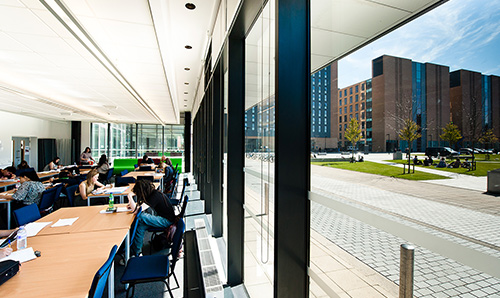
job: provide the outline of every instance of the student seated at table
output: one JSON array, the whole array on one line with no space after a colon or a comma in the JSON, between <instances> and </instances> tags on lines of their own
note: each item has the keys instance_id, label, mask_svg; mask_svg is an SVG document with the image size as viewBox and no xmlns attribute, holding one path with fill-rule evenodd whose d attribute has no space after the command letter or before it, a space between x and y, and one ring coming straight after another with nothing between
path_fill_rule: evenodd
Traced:
<instances>
[{"instance_id":1,"label":"student seated at table","mask_svg":"<svg viewBox=\"0 0 500 298\"><path fill-rule=\"evenodd\" d=\"M18 166L17 165L17 170L27 169L30 168L30 167L27 161L26 160L22 160Z\"/></svg>"},{"instance_id":2,"label":"student seated at table","mask_svg":"<svg viewBox=\"0 0 500 298\"><path fill-rule=\"evenodd\" d=\"M146 155L144 155L142 160L141 160L139 165L142 166L154 165L154 161Z\"/></svg>"},{"instance_id":3,"label":"student seated at table","mask_svg":"<svg viewBox=\"0 0 500 298\"><path fill-rule=\"evenodd\" d=\"M12 196L12 198L17 201L13 206L14 210L22 207L28 205L34 204L38 204L41 198L42 194L45 189L36 172L34 171L27 171L19 174L20 185L16 192Z\"/></svg>"},{"instance_id":4,"label":"student seated at table","mask_svg":"<svg viewBox=\"0 0 500 298\"><path fill-rule=\"evenodd\" d=\"M0 259L1 259L11 254L12 252L12 248L8 247L4 247L6 248L0 248ZM3 238L9 236L15 229L11 230L0 230L0 238Z\"/></svg>"},{"instance_id":5,"label":"student seated at table","mask_svg":"<svg viewBox=\"0 0 500 298\"><path fill-rule=\"evenodd\" d=\"M147 212L142 212L138 218L138 223L135 236L131 248L131 254L135 256L140 255L143 244L144 233L148 227L168 228L172 224L175 222L176 218L174 210L167 197L161 192L156 189L151 181L143 180L138 180L133 188L132 193L128 194L128 208L134 210L134 214L137 214L139 207L145 202L155 214L154 215ZM133 198L135 194L137 197L137 204Z\"/></svg>"},{"instance_id":6,"label":"student seated at table","mask_svg":"<svg viewBox=\"0 0 500 298\"><path fill-rule=\"evenodd\" d=\"M103 189L105 186L98 181L99 172L98 174L97 169L92 169L87 175L87 179L81 182L78 188L75 193L74 206L86 206L88 197L96 187L99 189ZM107 198L92 198L92 205L97 204L103 204L107 203Z\"/></svg>"},{"instance_id":7,"label":"student seated at table","mask_svg":"<svg viewBox=\"0 0 500 298\"><path fill-rule=\"evenodd\" d=\"M90 147L86 147L86 148L82 154L81 153L80 160L80 164L83 165L90 165L94 163L96 161L92 158L91 151Z\"/></svg>"},{"instance_id":8,"label":"student seated at table","mask_svg":"<svg viewBox=\"0 0 500 298\"><path fill-rule=\"evenodd\" d=\"M49 171L59 169L57 168L62 167L59 164L60 158L58 157L56 157L44 167L43 171Z\"/></svg>"},{"instance_id":9,"label":"student seated at table","mask_svg":"<svg viewBox=\"0 0 500 298\"><path fill-rule=\"evenodd\" d=\"M54 178L54 177L49 178L49 182L54 184L59 183L64 183L65 185L65 187L77 184L79 183L79 181L76 177L76 175L73 175L68 169L64 169L59 173L58 178Z\"/></svg>"},{"instance_id":10,"label":"student seated at table","mask_svg":"<svg viewBox=\"0 0 500 298\"><path fill-rule=\"evenodd\" d=\"M0 180L10 179L14 179L16 177L15 172L16 174L16 168L12 166L10 166L3 169L1 169L0 172Z\"/></svg>"},{"instance_id":11,"label":"student seated at table","mask_svg":"<svg viewBox=\"0 0 500 298\"><path fill-rule=\"evenodd\" d=\"M97 170L99 174L99 178L98 180L103 183L105 182L107 178L107 174L110 168L110 167L106 154L102 154L100 158L97 166Z\"/></svg>"}]
</instances>

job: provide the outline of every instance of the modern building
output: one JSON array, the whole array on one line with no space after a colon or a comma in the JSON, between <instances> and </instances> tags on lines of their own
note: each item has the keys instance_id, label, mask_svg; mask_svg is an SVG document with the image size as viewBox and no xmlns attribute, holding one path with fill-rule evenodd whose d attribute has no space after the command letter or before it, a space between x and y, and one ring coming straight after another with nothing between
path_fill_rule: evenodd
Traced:
<instances>
[{"instance_id":1,"label":"modern building","mask_svg":"<svg viewBox=\"0 0 500 298\"><path fill-rule=\"evenodd\" d=\"M484 75L478 72L461 69L450 73L451 120L458 126L462 133L463 139L460 143L461 146L466 147L477 146L478 140L484 130L493 129L495 135L500 136L500 130L498 117L500 104L500 77L493 75Z\"/></svg>"},{"instance_id":2,"label":"modern building","mask_svg":"<svg viewBox=\"0 0 500 298\"><path fill-rule=\"evenodd\" d=\"M421 138L417 139L412 145L412 151L424 151L427 146L440 144L439 136L442 132L442 128L450 122L449 75L449 67L430 63L419 63L408 59L384 55L372 61L372 94L373 107L372 116L373 142L372 151L377 152L392 151L396 149L405 150L408 146L407 142L399 138L398 133L402 127L404 120L411 119L417 123L420 127Z\"/></svg>"},{"instance_id":3,"label":"modern building","mask_svg":"<svg viewBox=\"0 0 500 298\"><path fill-rule=\"evenodd\" d=\"M337 147L337 137L331 134L334 124L334 112L332 104L335 100L335 95L337 87L337 62L333 62L333 63L312 74L311 77L311 148L313 151L320 150L331 150Z\"/></svg>"},{"instance_id":4,"label":"modern building","mask_svg":"<svg viewBox=\"0 0 500 298\"><path fill-rule=\"evenodd\" d=\"M30 142L21 146L36 165L39 139L51 139L66 145L59 148L72 152L69 163L87 146L91 145L97 129L102 130L97 136L99 149L112 151L126 147L137 157L139 151L174 146L184 150L184 171L194 177L210 234L217 244L227 287L247 287L242 291L253 297L309 297L311 284L321 285L326 293L335 293L337 287L323 272L317 272L311 261L311 203L323 204L324 200L311 189L310 151L311 132L311 74L443 4L446 0L394 1L259 1L237 0L215 1L131 1L7 0L0 3L0 116L4 125L0 133L0 164L4 166L13 164L16 149L11 146L15 138L24 137ZM387 88L379 92L380 96L392 95L389 89L411 84L411 63L404 62L404 84L395 84L388 67L395 62L387 58L375 80ZM275 157L274 161L245 159L245 122L249 136L256 137L254 147L265 146ZM318 96L315 117L322 117L320 133L324 133L324 89ZM38 282L23 290L34 296L52 291ZM377 126L375 113L384 117L386 107L373 105L373 129ZM87 279L74 280L85 293L92 281ZM335 84L330 86L330 104L339 100ZM184 125L184 133L168 133L169 125ZM337 116L331 116L329 132L335 138L332 128L339 125ZM245 121L245 111L257 104L261 106ZM378 149L385 150L386 127L382 126L382 142ZM52 266L45 274L38 272L39 277L48 277ZM377 149L374 129L373 134L373 150ZM377 100L373 89L373 104Z\"/></svg>"},{"instance_id":5,"label":"modern building","mask_svg":"<svg viewBox=\"0 0 500 298\"><path fill-rule=\"evenodd\" d=\"M371 96L372 92L371 83L371 79L370 79L346 87L338 90L338 98L332 111L335 115L334 119L338 119L338 139L339 137L338 148L341 150L345 150L347 146L353 146L361 150L371 151L371 145L372 139L371 135L372 131L372 120L371 115L372 109L371 105L372 103ZM359 123L361 130L361 140L356 144L351 144L345 137L345 132L352 118L355 118Z\"/></svg>"}]
</instances>

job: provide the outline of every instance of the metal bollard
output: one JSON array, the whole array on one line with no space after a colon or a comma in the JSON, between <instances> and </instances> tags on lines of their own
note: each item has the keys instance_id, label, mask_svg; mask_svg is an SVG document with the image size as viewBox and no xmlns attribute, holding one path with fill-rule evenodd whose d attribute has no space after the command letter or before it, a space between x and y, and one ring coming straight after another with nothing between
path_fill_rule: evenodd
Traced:
<instances>
[{"instance_id":1,"label":"metal bollard","mask_svg":"<svg viewBox=\"0 0 500 298\"><path fill-rule=\"evenodd\" d=\"M400 270L399 293L399 298L413 298L413 290L414 268L414 253L415 247L411 245L405 244L400 245Z\"/></svg>"}]
</instances>

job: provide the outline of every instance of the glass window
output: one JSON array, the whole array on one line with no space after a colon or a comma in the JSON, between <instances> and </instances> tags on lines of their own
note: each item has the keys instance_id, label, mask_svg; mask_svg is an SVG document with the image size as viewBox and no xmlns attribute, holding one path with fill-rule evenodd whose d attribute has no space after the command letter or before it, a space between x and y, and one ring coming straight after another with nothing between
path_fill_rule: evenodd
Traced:
<instances>
[{"instance_id":1,"label":"glass window","mask_svg":"<svg viewBox=\"0 0 500 298\"><path fill-rule=\"evenodd\" d=\"M351 86L349 89L349 94L352 94L353 92L353 90Z\"/></svg>"},{"instance_id":2,"label":"glass window","mask_svg":"<svg viewBox=\"0 0 500 298\"><path fill-rule=\"evenodd\" d=\"M359 87L357 84L355 87L355 92L358 93L359 91Z\"/></svg>"},{"instance_id":3,"label":"glass window","mask_svg":"<svg viewBox=\"0 0 500 298\"><path fill-rule=\"evenodd\" d=\"M351 95L349 98L349 103L353 103L353 99Z\"/></svg>"},{"instance_id":4,"label":"glass window","mask_svg":"<svg viewBox=\"0 0 500 298\"><path fill-rule=\"evenodd\" d=\"M359 96L357 93L355 96L355 102L358 102L359 98Z\"/></svg>"},{"instance_id":5,"label":"glass window","mask_svg":"<svg viewBox=\"0 0 500 298\"><path fill-rule=\"evenodd\" d=\"M359 106L357 103L355 106L355 111L358 111Z\"/></svg>"},{"instance_id":6,"label":"glass window","mask_svg":"<svg viewBox=\"0 0 500 298\"><path fill-rule=\"evenodd\" d=\"M344 89L344 96L347 96L347 89Z\"/></svg>"},{"instance_id":7,"label":"glass window","mask_svg":"<svg viewBox=\"0 0 500 298\"><path fill-rule=\"evenodd\" d=\"M339 102L339 106L342 105L342 100L340 98Z\"/></svg>"},{"instance_id":8,"label":"glass window","mask_svg":"<svg viewBox=\"0 0 500 298\"><path fill-rule=\"evenodd\" d=\"M352 112L353 110L352 105L350 105L349 108L349 112Z\"/></svg>"},{"instance_id":9,"label":"glass window","mask_svg":"<svg viewBox=\"0 0 500 298\"><path fill-rule=\"evenodd\" d=\"M344 113L347 113L347 106L345 106L344 109Z\"/></svg>"},{"instance_id":10,"label":"glass window","mask_svg":"<svg viewBox=\"0 0 500 298\"><path fill-rule=\"evenodd\" d=\"M339 91L339 97L342 97L342 91Z\"/></svg>"}]
</instances>

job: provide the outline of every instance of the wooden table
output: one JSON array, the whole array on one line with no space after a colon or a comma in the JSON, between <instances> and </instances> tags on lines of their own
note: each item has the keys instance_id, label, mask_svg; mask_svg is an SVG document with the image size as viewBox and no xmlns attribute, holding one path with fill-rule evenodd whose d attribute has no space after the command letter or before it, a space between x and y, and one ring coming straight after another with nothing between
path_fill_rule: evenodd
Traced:
<instances>
[{"instance_id":1,"label":"wooden table","mask_svg":"<svg viewBox=\"0 0 500 298\"><path fill-rule=\"evenodd\" d=\"M128 261L130 253L129 229L134 219L132 212L101 214L100 211L105 209L105 206L92 206L90 207L76 207L62 208L36 221L39 222L53 221L34 237L28 237L28 246L41 252L41 257L23 264L19 273L0 287L0 297L40 297L41 293L47 297L86 297L90 288L94 275L107 259L114 244L119 245L125 240L125 260ZM61 227L50 227L59 219L72 218L79 217L73 225ZM114 267L112 267L108 280L108 297L114 297Z\"/></svg>"},{"instance_id":2,"label":"wooden table","mask_svg":"<svg viewBox=\"0 0 500 298\"><path fill-rule=\"evenodd\" d=\"M7 229L10 229L11 227L11 203L13 200L12 195L15 191L15 189L11 189L11 190L0 193L0 203L8 204L7 205Z\"/></svg>"},{"instance_id":3,"label":"wooden table","mask_svg":"<svg viewBox=\"0 0 500 298\"><path fill-rule=\"evenodd\" d=\"M154 171L132 171L134 172L130 172L123 176L124 177L134 177L136 180L138 176L153 176L153 180L156 181L158 181L160 184L160 189L163 190L163 181L164 173L157 173Z\"/></svg>"},{"instance_id":4,"label":"wooden table","mask_svg":"<svg viewBox=\"0 0 500 298\"><path fill-rule=\"evenodd\" d=\"M125 203L124 198L130 194L135 184L136 183L130 183L128 187L124 192L117 193L113 193L116 202L116 198L119 198L121 204ZM91 194L87 196L87 205L90 206L90 199L93 198L98 198L109 197L110 193L101 193L97 194ZM157 182L152 183L154 184L155 188L158 188L161 184Z\"/></svg>"},{"instance_id":5,"label":"wooden table","mask_svg":"<svg viewBox=\"0 0 500 298\"><path fill-rule=\"evenodd\" d=\"M8 181L0 180L0 190L3 192L7 190L7 187L14 185L17 183L19 183L19 179L16 178L16 181ZM12 179L7 179L10 180L14 180Z\"/></svg>"},{"instance_id":6,"label":"wooden table","mask_svg":"<svg viewBox=\"0 0 500 298\"><path fill-rule=\"evenodd\" d=\"M69 233L30 237L27 242L30 247L41 252L40 258L23 263L19 272L0 287L0 297L87 297L94 275L107 259L112 248L115 244L119 245L128 235L128 229L110 230L81 233ZM108 297L114 297L114 267L112 267L108 279Z\"/></svg>"},{"instance_id":7,"label":"wooden table","mask_svg":"<svg viewBox=\"0 0 500 298\"><path fill-rule=\"evenodd\" d=\"M122 229L124 228L129 229L133 221L134 217L130 212L119 212L107 214L101 214L100 211L106 209L106 205L100 205L102 206L78 207L72 207L62 208L36 221L39 222L53 222L40 231L37 236L71 233L82 233L98 231ZM72 226L55 227L51 227L57 220L67 218L74 218L79 217L77 221ZM127 205L121 204L117 206L123 207Z\"/></svg>"},{"instance_id":8,"label":"wooden table","mask_svg":"<svg viewBox=\"0 0 500 298\"><path fill-rule=\"evenodd\" d=\"M60 171L54 170L53 171L39 172L37 174L41 181L42 180L46 179L59 175Z\"/></svg>"}]
</instances>

